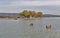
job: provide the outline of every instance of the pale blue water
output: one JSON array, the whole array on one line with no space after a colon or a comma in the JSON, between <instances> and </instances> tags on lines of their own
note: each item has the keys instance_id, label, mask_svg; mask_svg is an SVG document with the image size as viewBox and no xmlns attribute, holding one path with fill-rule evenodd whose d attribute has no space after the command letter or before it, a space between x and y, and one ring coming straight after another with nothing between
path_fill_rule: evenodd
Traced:
<instances>
[{"instance_id":1,"label":"pale blue water","mask_svg":"<svg viewBox=\"0 0 60 38\"><path fill-rule=\"evenodd\" d=\"M49 18L44 18L32 20L0 20L0 38L60 38L60 17L51 17ZM53 27L49 30L46 29L45 26L48 25L51 24L52 26ZM32 26L28 25L31 23L35 24Z\"/></svg>"}]
</instances>

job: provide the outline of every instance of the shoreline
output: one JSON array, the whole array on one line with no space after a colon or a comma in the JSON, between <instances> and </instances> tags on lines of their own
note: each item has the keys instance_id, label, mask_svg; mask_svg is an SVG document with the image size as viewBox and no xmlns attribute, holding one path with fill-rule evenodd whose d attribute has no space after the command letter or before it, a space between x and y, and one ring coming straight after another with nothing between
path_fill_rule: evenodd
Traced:
<instances>
[{"instance_id":1,"label":"shoreline","mask_svg":"<svg viewBox=\"0 0 60 38\"><path fill-rule=\"evenodd\" d=\"M0 20L34 20L34 18L0 18Z\"/></svg>"},{"instance_id":2,"label":"shoreline","mask_svg":"<svg viewBox=\"0 0 60 38\"><path fill-rule=\"evenodd\" d=\"M37 20L35 19L39 20L42 18L0 18L0 20ZM51 18L55 19L58 19L58 17L51 17L53 18L49 17L48 18L46 17L41 17L44 18L49 19L47 18L53 19ZM60 18L59 17L59 19L60 19Z\"/></svg>"}]
</instances>

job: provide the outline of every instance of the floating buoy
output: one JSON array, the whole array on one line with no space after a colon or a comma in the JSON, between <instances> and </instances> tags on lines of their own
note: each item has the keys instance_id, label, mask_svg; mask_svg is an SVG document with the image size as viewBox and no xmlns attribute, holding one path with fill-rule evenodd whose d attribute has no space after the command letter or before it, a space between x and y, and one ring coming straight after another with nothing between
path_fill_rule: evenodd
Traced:
<instances>
[{"instance_id":1,"label":"floating buoy","mask_svg":"<svg viewBox=\"0 0 60 38\"><path fill-rule=\"evenodd\" d=\"M46 25L46 29L51 29L51 25Z\"/></svg>"}]
</instances>

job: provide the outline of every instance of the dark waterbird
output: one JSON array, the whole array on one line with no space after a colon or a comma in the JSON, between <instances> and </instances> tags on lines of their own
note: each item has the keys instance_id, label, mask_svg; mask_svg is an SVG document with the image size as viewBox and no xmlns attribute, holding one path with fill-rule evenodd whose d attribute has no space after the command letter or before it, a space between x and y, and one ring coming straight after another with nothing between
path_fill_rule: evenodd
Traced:
<instances>
[{"instance_id":1,"label":"dark waterbird","mask_svg":"<svg viewBox=\"0 0 60 38\"><path fill-rule=\"evenodd\" d=\"M31 23L30 26L33 26L33 23Z\"/></svg>"},{"instance_id":2,"label":"dark waterbird","mask_svg":"<svg viewBox=\"0 0 60 38\"><path fill-rule=\"evenodd\" d=\"M51 25L46 25L46 29L51 29Z\"/></svg>"}]
</instances>

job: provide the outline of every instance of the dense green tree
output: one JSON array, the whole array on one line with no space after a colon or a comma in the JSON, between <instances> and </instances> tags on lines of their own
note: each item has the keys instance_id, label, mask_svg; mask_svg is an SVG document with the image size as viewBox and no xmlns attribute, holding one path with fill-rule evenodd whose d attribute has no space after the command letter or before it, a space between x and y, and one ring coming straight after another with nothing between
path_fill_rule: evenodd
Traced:
<instances>
[{"instance_id":1,"label":"dense green tree","mask_svg":"<svg viewBox=\"0 0 60 38\"><path fill-rule=\"evenodd\" d=\"M34 17L36 16L36 12L35 11L31 11L31 16Z\"/></svg>"},{"instance_id":2,"label":"dense green tree","mask_svg":"<svg viewBox=\"0 0 60 38\"><path fill-rule=\"evenodd\" d=\"M41 12L37 12L36 16L38 17L42 17L43 15L43 13Z\"/></svg>"}]
</instances>

